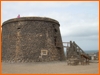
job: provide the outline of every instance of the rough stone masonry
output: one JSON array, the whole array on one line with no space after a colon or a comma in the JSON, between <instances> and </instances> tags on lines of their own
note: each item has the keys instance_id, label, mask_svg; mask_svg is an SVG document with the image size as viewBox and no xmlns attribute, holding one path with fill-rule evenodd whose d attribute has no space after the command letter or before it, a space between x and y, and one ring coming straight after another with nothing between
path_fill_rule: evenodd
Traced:
<instances>
[{"instance_id":1,"label":"rough stone masonry","mask_svg":"<svg viewBox=\"0 0 100 75\"><path fill-rule=\"evenodd\" d=\"M6 61L9 62L7 61L16 62L29 62L46 61L56 61L63 60L65 59L63 47L62 40L59 27L60 26L59 22L53 19L48 18L44 17L19 17L21 18L16 18L5 21L2 26L2 61Z\"/></svg>"}]
</instances>

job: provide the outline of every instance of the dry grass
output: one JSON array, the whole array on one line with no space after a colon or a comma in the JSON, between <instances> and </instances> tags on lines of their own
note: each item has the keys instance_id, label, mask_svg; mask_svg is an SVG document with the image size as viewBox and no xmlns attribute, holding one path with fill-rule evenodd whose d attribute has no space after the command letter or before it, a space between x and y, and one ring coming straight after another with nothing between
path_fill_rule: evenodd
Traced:
<instances>
[{"instance_id":1,"label":"dry grass","mask_svg":"<svg viewBox=\"0 0 100 75\"><path fill-rule=\"evenodd\" d=\"M33 63L7 63L3 62L2 65L2 73L5 74L98 74L99 70L98 67L98 63L90 63L90 65L86 65L82 66L84 65L70 66L66 64L68 63L64 61L62 62L43 62L39 63L41 62Z\"/></svg>"}]
</instances>

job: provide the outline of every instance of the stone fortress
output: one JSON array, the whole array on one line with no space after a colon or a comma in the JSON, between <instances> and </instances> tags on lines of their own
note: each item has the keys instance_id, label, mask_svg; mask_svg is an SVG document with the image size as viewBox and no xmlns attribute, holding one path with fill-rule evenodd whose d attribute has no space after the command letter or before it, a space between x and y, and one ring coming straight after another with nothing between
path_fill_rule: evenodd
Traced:
<instances>
[{"instance_id":1,"label":"stone fortress","mask_svg":"<svg viewBox=\"0 0 100 75\"><path fill-rule=\"evenodd\" d=\"M78 65L80 62L83 66L85 64L89 64L89 63L90 58L89 55L84 52L74 41L66 42L62 42L62 40L59 27L61 27L60 26L59 22L53 19L44 17L19 17L21 18L16 18L10 19L4 22L2 26L2 61L9 62L43 62L56 61L60 61L67 60L67 63L70 65ZM64 52L64 48L66 48L66 57L64 53ZM63 46L63 43L67 44L65 45L67 46Z\"/></svg>"},{"instance_id":2,"label":"stone fortress","mask_svg":"<svg viewBox=\"0 0 100 75\"><path fill-rule=\"evenodd\" d=\"M63 47L62 40L59 27L60 26L59 22L53 19L44 17L22 17L18 18L10 19L4 22L2 26L2 61L6 61L21 62L29 62L46 61L51 61L64 60L65 58Z\"/></svg>"}]
</instances>

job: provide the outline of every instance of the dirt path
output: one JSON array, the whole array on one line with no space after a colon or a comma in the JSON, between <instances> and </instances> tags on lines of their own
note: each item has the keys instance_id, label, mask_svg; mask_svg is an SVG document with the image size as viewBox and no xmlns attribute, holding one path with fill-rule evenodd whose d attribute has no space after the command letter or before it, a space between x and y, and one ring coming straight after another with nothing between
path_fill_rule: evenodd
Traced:
<instances>
[{"instance_id":1,"label":"dirt path","mask_svg":"<svg viewBox=\"0 0 100 75\"><path fill-rule=\"evenodd\" d=\"M64 62L45 62L39 63L41 62L33 63L4 63L3 61L2 66L2 73L5 74L98 74L99 69L98 68L98 63L90 63L90 65L88 65L82 66L84 65L70 66L66 64L68 63Z\"/></svg>"}]
</instances>

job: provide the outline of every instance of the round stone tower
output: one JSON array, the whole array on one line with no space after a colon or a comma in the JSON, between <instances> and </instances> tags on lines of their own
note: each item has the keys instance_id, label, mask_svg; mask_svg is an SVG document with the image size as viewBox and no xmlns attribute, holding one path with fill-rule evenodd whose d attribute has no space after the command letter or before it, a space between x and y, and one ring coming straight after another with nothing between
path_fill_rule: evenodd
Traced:
<instances>
[{"instance_id":1,"label":"round stone tower","mask_svg":"<svg viewBox=\"0 0 100 75\"><path fill-rule=\"evenodd\" d=\"M64 54L63 46L59 27L60 26L59 22L53 19L42 17L22 17L20 18L16 18L5 21L2 26L2 61L6 61L23 62L27 62L44 61L51 61L64 60L65 57Z\"/></svg>"}]
</instances>

